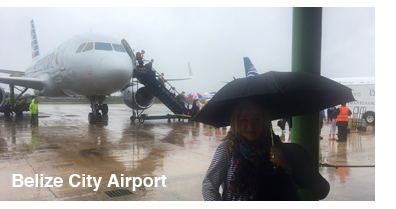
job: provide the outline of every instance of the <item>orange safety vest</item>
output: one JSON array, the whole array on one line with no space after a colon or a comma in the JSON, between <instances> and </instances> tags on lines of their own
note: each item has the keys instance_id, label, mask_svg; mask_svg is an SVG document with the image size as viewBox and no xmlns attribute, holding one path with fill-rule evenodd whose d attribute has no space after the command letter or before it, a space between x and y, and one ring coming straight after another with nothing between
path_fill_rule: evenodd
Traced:
<instances>
[{"instance_id":1,"label":"orange safety vest","mask_svg":"<svg viewBox=\"0 0 396 209\"><path fill-rule=\"evenodd\" d=\"M340 111L337 117L337 121L348 121L348 110L350 109L346 108L348 107L342 106L338 109L340 109Z\"/></svg>"}]
</instances>

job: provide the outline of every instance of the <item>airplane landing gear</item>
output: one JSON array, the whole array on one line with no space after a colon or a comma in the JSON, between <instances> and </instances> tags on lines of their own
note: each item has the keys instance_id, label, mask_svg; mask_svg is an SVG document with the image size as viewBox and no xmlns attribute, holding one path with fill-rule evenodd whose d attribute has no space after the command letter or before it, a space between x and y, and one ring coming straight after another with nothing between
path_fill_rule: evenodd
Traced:
<instances>
[{"instance_id":1,"label":"airplane landing gear","mask_svg":"<svg viewBox=\"0 0 396 209\"><path fill-rule=\"evenodd\" d=\"M102 104L106 97L104 96L87 96L91 103L91 106L92 112L88 114L88 120L90 124L94 124L102 121L102 115L99 111L100 109L103 114L103 115L107 115L108 111L108 107L107 104Z\"/></svg>"},{"instance_id":2,"label":"airplane landing gear","mask_svg":"<svg viewBox=\"0 0 396 209\"><path fill-rule=\"evenodd\" d=\"M93 113L89 113L88 116L89 125L90 124L94 124L96 121L94 117L94 114Z\"/></svg>"},{"instance_id":3,"label":"airplane landing gear","mask_svg":"<svg viewBox=\"0 0 396 209\"><path fill-rule=\"evenodd\" d=\"M103 115L107 115L108 111L108 105L106 104L102 104L101 106L101 110Z\"/></svg>"}]
</instances>

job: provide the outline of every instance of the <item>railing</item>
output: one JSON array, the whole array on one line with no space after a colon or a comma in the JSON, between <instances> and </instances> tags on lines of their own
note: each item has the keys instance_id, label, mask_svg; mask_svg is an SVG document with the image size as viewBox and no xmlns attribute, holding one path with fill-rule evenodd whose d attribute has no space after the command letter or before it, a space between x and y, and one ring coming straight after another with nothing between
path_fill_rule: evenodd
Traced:
<instances>
[{"instance_id":1,"label":"railing","mask_svg":"<svg viewBox=\"0 0 396 209\"><path fill-rule=\"evenodd\" d=\"M168 90L166 86L160 87L157 86L161 83L155 78L161 75L154 69L156 68L151 68L151 71L155 72L154 73L154 75L148 70L144 68L138 67L136 73L134 76L149 89L158 98L173 112L176 114L188 114L188 108L182 105L180 101L176 99L176 93L178 94L180 93L175 90L175 94L173 94ZM173 86L168 82L164 79L164 85L168 84L170 86L171 90Z\"/></svg>"}]
</instances>

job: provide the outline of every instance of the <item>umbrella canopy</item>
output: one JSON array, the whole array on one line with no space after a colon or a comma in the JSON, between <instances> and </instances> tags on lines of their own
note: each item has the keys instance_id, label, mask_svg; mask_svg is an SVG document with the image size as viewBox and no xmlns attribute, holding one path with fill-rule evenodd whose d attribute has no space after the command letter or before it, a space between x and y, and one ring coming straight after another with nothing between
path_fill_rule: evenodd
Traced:
<instances>
[{"instance_id":1,"label":"umbrella canopy","mask_svg":"<svg viewBox=\"0 0 396 209\"><path fill-rule=\"evenodd\" d=\"M222 127L230 125L232 111L239 101L249 98L253 99L270 112L271 120L317 112L326 108L355 100L351 89L343 85L322 76L316 74L304 72L276 72L272 71L256 76L237 79L232 81L219 90L216 94L200 111L192 120L219 127Z\"/></svg>"},{"instance_id":2,"label":"umbrella canopy","mask_svg":"<svg viewBox=\"0 0 396 209\"><path fill-rule=\"evenodd\" d=\"M187 95L187 97L193 99L202 98L203 96L201 94L197 93L191 93Z\"/></svg>"},{"instance_id":3,"label":"umbrella canopy","mask_svg":"<svg viewBox=\"0 0 396 209\"><path fill-rule=\"evenodd\" d=\"M210 92L207 96L207 98L211 98L218 92Z\"/></svg>"}]
</instances>

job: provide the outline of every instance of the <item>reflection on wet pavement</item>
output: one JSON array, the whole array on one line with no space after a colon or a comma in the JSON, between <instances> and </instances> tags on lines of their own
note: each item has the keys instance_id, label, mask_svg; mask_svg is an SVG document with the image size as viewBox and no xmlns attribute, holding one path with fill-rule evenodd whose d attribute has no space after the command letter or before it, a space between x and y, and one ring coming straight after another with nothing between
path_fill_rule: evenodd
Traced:
<instances>
[{"instance_id":1,"label":"reflection on wet pavement","mask_svg":"<svg viewBox=\"0 0 396 209\"><path fill-rule=\"evenodd\" d=\"M201 193L201 183L215 151L228 130L227 128L218 129L201 123L160 120L147 120L142 124L133 124L129 119L132 111L123 105L109 105L110 109L108 117L103 117L103 122L93 125L87 124L87 115L90 110L89 105L58 105L40 104L39 126L30 128L28 113L21 118L5 118L0 114L0 188L0 200L203 200ZM320 162L335 165L375 165L375 127L368 127L367 132L349 133L347 142L339 142L326 138L329 126L325 125L322 130L323 139L320 144ZM330 182L331 190L326 200L375 200L375 168L347 167L334 168L330 167L320 167L319 171ZM153 177L166 176L167 187L141 187L132 194L120 197L109 197L105 192L117 189L114 185L107 187L112 174L131 177ZM65 183L62 187L43 188L29 187L12 187L12 174L21 174L29 178L37 174L43 174L44 176L61 177ZM71 187L67 181L72 174L88 175L102 179L99 190L95 191L89 187ZM144 113L151 115L163 115L171 113L164 105L155 105ZM281 140L290 143L290 132L282 133L274 120L275 133L281 136ZM73 179L74 184L79 179Z\"/></svg>"}]
</instances>

